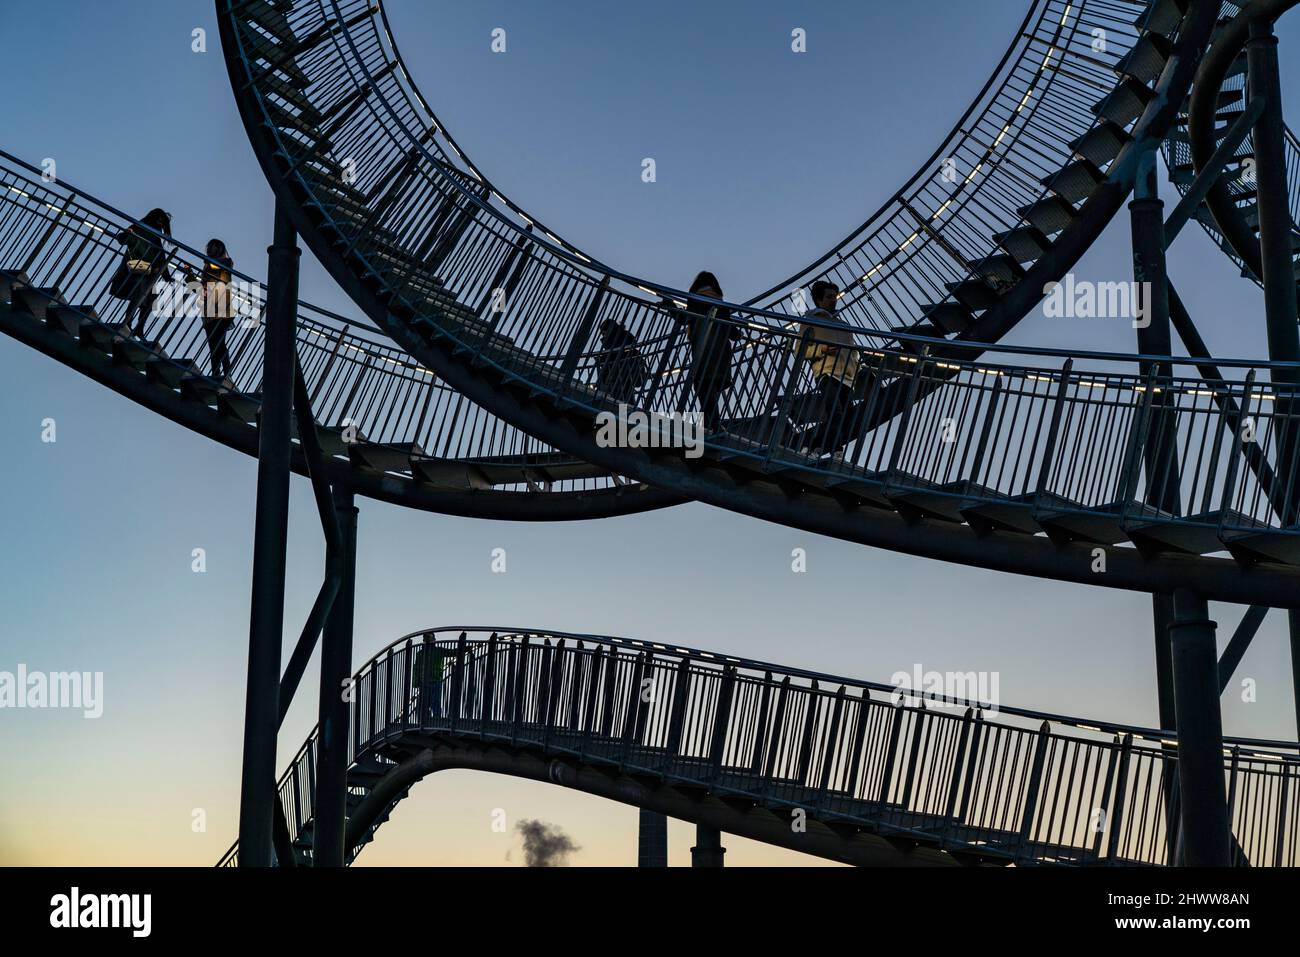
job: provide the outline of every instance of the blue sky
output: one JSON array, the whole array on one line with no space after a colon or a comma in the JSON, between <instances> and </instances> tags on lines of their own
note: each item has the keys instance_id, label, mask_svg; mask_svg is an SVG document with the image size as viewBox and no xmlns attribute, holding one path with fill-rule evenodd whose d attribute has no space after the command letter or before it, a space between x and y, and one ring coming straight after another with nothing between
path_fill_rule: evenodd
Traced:
<instances>
[{"instance_id":1,"label":"blue sky","mask_svg":"<svg viewBox=\"0 0 1300 957\"><path fill-rule=\"evenodd\" d=\"M937 0L931 5L778 0L613 4L588 0L465 3L389 0L393 28L417 82L452 133L494 181L563 235L624 270L679 285L707 266L742 300L795 270L864 219L931 153L998 59L1026 10L1024 0ZM0 750L12 772L0 777L0 862L208 864L235 836L256 463L164 421L8 339L0 339L0 445L5 451L0 517L0 581L4 581L0 666L105 671L105 717L91 722L71 713L0 712ZM1148 598L963 569L826 540L701 506L586 525L506 525L423 514L362 502L355 646L358 662L412 629L450 623L515 624L656 638L882 681L899 669L998 670L1005 703L1136 723L1155 722ZM175 213L174 233L194 245L220 235L243 270L263 276L272 215L270 196L235 113L208 0L0 0L6 47L5 149L35 163L55 157L62 178L127 211L162 205ZM575 863L632 863L636 811L542 786L457 772L421 786L362 859L374 863L505 863L512 838L490 832L491 809L557 822L582 846ZM1172 272L1214 350L1231 356L1262 352L1261 297L1199 233L1190 229L1178 245ZM1271 616L1240 669L1260 683L1258 704L1224 698L1227 731L1267 737L1295 736L1283 616ZM286 633L296 634L318 586L323 552L307 484L294 479ZM1038 318L1017 330L1018 341L1128 349L1131 330L1066 328ZM1127 222L1118 222L1077 272L1112 276L1128 262ZM307 254L302 296L351 315L356 311ZM315 696L301 694L284 728L281 767L314 723ZM806 862L795 856L735 841L728 863ZM1288 98L1300 103L1300 61L1285 64ZM1242 609L1215 607L1225 643ZM685 862L689 829L673 825L673 859ZM808 30L809 53L790 55L791 28ZM808 549L808 574L790 574L790 551ZM490 31L507 29L508 54L491 54ZM41 420L58 420L59 442L40 443ZM508 574L490 573L495 547L508 549ZM207 28L209 52L191 52L191 30ZM190 551L207 549L208 573L191 573ZM656 158L658 183L641 183L640 161ZM57 22L57 42L15 43L15 37L47 35ZM193 809L207 811L207 831L192 832ZM1296 49L1300 31L1284 24L1284 48Z\"/></svg>"}]
</instances>

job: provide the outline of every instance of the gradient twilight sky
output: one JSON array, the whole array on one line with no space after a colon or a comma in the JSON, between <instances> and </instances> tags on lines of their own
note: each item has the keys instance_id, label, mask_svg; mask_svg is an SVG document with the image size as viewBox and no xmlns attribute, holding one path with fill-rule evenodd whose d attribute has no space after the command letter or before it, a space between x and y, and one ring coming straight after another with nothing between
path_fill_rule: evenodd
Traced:
<instances>
[{"instance_id":1,"label":"gradient twilight sky","mask_svg":"<svg viewBox=\"0 0 1300 957\"><path fill-rule=\"evenodd\" d=\"M703 266L718 272L730 297L743 299L792 272L862 221L930 154L995 64L1024 14L1027 0L936 0L927 6L850 0L659 0L646 4L577 0L388 0L393 29L414 76L440 117L489 177L564 236L628 271L680 286ZM72 712L0 711L0 864L212 864L236 835L256 463L157 417L11 340L0 338L0 482L0 669L104 671L105 716L91 722ZM521 625L652 638L881 681L918 663L926 669L999 671L1004 703L1150 725L1156 721L1148 598L1002 575L860 548L698 505L588 525L516 525L449 518L361 502L356 661L419 627L461 623ZM0 0L6 79L3 148L33 163L55 157L61 178L124 210L170 209L176 236L195 246L220 235L244 271L264 276L272 203L233 106L209 0ZM455 771L420 785L361 858L363 864L519 864L519 838L491 831L492 809L557 823L581 846L573 864L634 864L637 811L544 785ZM1213 350L1229 356L1263 354L1261 296L1201 234L1190 227L1176 248L1171 270ZM1295 737L1283 615L1273 613L1238 672L1258 680L1258 703L1224 697L1225 730L1236 735ZM295 636L320 582L323 547L306 481L293 480L286 634ZM1039 316L1017 330L1017 342L1129 349L1133 332L1122 324L1048 322ZM1081 278L1123 278L1128 268L1127 223L1119 220L1077 271ZM279 763L283 768L315 721L314 672L286 720ZM351 315L357 312L307 253L302 298ZM730 838L728 864L817 863L801 856ZM693 829L671 825L670 860L687 864ZM1286 93L1300 103L1300 57L1284 57ZM1225 644L1242 609L1216 605ZM1282 23L1283 49L1300 49L1300 22ZM808 574L790 574L791 548L808 549ZM808 30L809 53L790 54L790 29ZM508 574L490 574L490 551L507 548ZM508 54L490 53L493 28L508 30ZM190 572L192 548L207 549L208 573ZM58 443L39 441L43 418L58 420ZM659 182L642 184L640 161L655 157ZM208 29L209 52L190 51L193 28ZM206 810L206 832L191 831L194 808Z\"/></svg>"}]
</instances>

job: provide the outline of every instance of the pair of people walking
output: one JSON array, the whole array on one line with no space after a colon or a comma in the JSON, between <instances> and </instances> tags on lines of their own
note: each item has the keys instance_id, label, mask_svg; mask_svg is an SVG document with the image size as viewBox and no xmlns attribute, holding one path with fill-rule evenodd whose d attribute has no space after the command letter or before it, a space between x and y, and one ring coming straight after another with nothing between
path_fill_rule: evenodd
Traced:
<instances>
[{"instance_id":1,"label":"pair of people walking","mask_svg":"<svg viewBox=\"0 0 1300 957\"><path fill-rule=\"evenodd\" d=\"M155 318L161 285L171 278L170 257L165 241L171 237L171 215L160 207L151 210L137 223L122 231L116 238L123 247L122 261L111 279L109 290L111 295L128 303L124 323L136 338L145 339L150 318ZM219 379L230 379L232 369L226 342L226 334L235 317L231 289L233 262L224 243L214 238L208 242L201 274L197 277L185 266L186 279L199 282L202 292L202 325L209 352L211 375Z\"/></svg>"}]
</instances>

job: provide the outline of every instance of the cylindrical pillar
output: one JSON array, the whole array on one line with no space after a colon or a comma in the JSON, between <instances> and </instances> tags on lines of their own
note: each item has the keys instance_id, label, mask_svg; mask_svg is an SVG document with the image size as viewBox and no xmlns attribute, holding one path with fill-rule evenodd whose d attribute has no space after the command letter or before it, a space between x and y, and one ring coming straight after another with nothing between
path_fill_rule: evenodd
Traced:
<instances>
[{"instance_id":1,"label":"cylindrical pillar","mask_svg":"<svg viewBox=\"0 0 1300 957\"><path fill-rule=\"evenodd\" d=\"M241 866L270 866L273 860L272 825L273 804L276 799L276 740L278 732L289 493L294 350L300 252L294 231L280 204L276 205L274 243L268 250L269 260L259 448L248 669L244 731L239 834Z\"/></svg>"},{"instance_id":2,"label":"cylindrical pillar","mask_svg":"<svg viewBox=\"0 0 1300 957\"><path fill-rule=\"evenodd\" d=\"M1277 38L1274 34L1272 23L1261 19L1251 23L1247 52L1250 99L1264 101L1264 109L1253 130L1258 215L1270 359L1291 362L1300 359L1300 333L1297 329L1297 298L1292 243L1293 224L1290 209L1288 185L1286 127L1282 104ZM1278 370L1276 379L1293 383L1299 378L1294 370Z\"/></svg>"},{"instance_id":3,"label":"cylindrical pillar","mask_svg":"<svg viewBox=\"0 0 1300 957\"><path fill-rule=\"evenodd\" d=\"M1230 832L1226 793L1215 630L1217 625L1208 617L1208 605L1203 597L1184 588L1174 593L1174 622L1170 629L1178 739L1178 763L1185 862L1189 866L1228 866L1230 862Z\"/></svg>"},{"instance_id":4,"label":"cylindrical pillar","mask_svg":"<svg viewBox=\"0 0 1300 957\"><path fill-rule=\"evenodd\" d=\"M350 489L340 486L334 489L335 510L340 534L339 589L323 631L319 695L319 734L314 808L313 859L315 866L342 867L346 859L345 839L349 729L349 705L344 696L344 684L352 675L353 636L358 512Z\"/></svg>"},{"instance_id":5,"label":"cylindrical pillar","mask_svg":"<svg viewBox=\"0 0 1300 957\"><path fill-rule=\"evenodd\" d=\"M638 867L668 867L667 838L667 819L665 815L641 808L639 817Z\"/></svg>"},{"instance_id":6,"label":"cylindrical pillar","mask_svg":"<svg viewBox=\"0 0 1300 957\"><path fill-rule=\"evenodd\" d=\"M691 848L692 860L692 867L723 867L726 850L722 844L720 829L697 823L696 845Z\"/></svg>"},{"instance_id":7,"label":"cylindrical pillar","mask_svg":"<svg viewBox=\"0 0 1300 957\"><path fill-rule=\"evenodd\" d=\"M1153 147L1144 153L1139 167L1134 199L1130 204L1134 280L1137 288L1134 300L1142 304L1142 316L1136 316L1138 352L1146 355L1167 356L1172 354L1171 310L1165 245L1164 204L1160 197L1156 151ZM1165 384L1172 371L1168 364L1143 363L1140 368L1144 376L1155 372L1159 391L1150 399L1150 423L1135 418L1132 426L1144 432L1143 455L1146 463L1147 483L1145 499L1147 504L1173 514L1179 511L1179 464L1175 421L1168 408L1169 391ZM1164 641L1166 636L1162 633L1157 640Z\"/></svg>"},{"instance_id":8,"label":"cylindrical pillar","mask_svg":"<svg viewBox=\"0 0 1300 957\"><path fill-rule=\"evenodd\" d=\"M1295 710L1297 735L1300 736L1300 611L1289 609L1288 617L1293 689L1293 702Z\"/></svg>"}]
</instances>

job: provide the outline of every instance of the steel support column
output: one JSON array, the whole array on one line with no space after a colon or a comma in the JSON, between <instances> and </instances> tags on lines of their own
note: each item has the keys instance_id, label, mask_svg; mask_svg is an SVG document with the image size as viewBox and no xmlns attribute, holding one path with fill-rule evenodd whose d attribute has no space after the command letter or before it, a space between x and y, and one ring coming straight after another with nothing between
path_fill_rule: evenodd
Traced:
<instances>
[{"instance_id":1,"label":"steel support column","mask_svg":"<svg viewBox=\"0 0 1300 957\"><path fill-rule=\"evenodd\" d=\"M294 353L300 255L293 229L280 202L276 205L273 245L268 249L269 263L259 447L252 590L240 808L240 867L264 867L273 864L273 806L276 799L276 743L279 715L289 489Z\"/></svg>"},{"instance_id":2,"label":"steel support column","mask_svg":"<svg viewBox=\"0 0 1300 957\"><path fill-rule=\"evenodd\" d=\"M323 632L319 692L319 727L313 843L313 862L315 866L340 867L345 864L347 773L349 762L349 705L344 696L344 685L352 676L353 635L358 511L351 490L341 486L334 489L334 501L340 536L339 589Z\"/></svg>"},{"instance_id":3,"label":"steel support column","mask_svg":"<svg viewBox=\"0 0 1300 957\"><path fill-rule=\"evenodd\" d=\"M1293 701L1295 706L1297 734L1300 738L1300 611L1288 610L1289 622L1291 662L1293 681Z\"/></svg>"},{"instance_id":4,"label":"steel support column","mask_svg":"<svg viewBox=\"0 0 1300 957\"><path fill-rule=\"evenodd\" d=\"M1174 622L1170 630L1174 686L1178 724L1178 764L1185 863L1189 866L1228 866L1230 862L1230 837L1224 769L1221 715L1214 622L1209 619L1207 601L1194 592L1181 589L1174 593Z\"/></svg>"},{"instance_id":5,"label":"steel support column","mask_svg":"<svg viewBox=\"0 0 1300 957\"><path fill-rule=\"evenodd\" d=\"M667 836L667 819L664 814L640 808L639 820L638 867L668 867Z\"/></svg>"},{"instance_id":6,"label":"steel support column","mask_svg":"<svg viewBox=\"0 0 1300 957\"><path fill-rule=\"evenodd\" d=\"M1147 355L1172 355L1170 291L1167 274L1164 204L1159 195L1159 176L1156 149L1146 150L1139 167L1133 202L1129 205L1131 224L1134 281L1138 283L1145 314L1137 329L1138 352ZM1160 412L1160 403L1152 401L1153 419L1144 450L1147 467L1147 504L1171 513L1178 511L1178 461L1175 432L1170 418ZM1173 623L1173 601L1171 595L1157 593L1152 596L1158 708L1160 727L1169 730L1176 726L1168 627ZM1171 370L1161 367L1157 376L1167 375ZM1150 373L1149 365L1143 365L1143 375Z\"/></svg>"},{"instance_id":7,"label":"steel support column","mask_svg":"<svg viewBox=\"0 0 1300 957\"><path fill-rule=\"evenodd\" d=\"M696 845L691 848L692 860L692 867L723 867L726 850L722 844L721 833L718 828L702 824L697 824Z\"/></svg>"},{"instance_id":8,"label":"steel support column","mask_svg":"<svg viewBox=\"0 0 1300 957\"><path fill-rule=\"evenodd\" d=\"M1254 128L1253 138L1256 166L1256 180L1261 259L1263 264L1269 355L1273 361L1295 361L1300 358L1300 333L1297 329L1297 298L1292 245L1292 224L1287 177L1286 128L1281 99L1281 85L1278 58L1278 41L1268 20L1258 19L1251 23L1247 49L1250 99L1263 101L1263 111ZM1295 384L1298 378L1295 370L1277 370L1276 379Z\"/></svg>"},{"instance_id":9,"label":"steel support column","mask_svg":"<svg viewBox=\"0 0 1300 957\"><path fill-rule=\"evenodd\" d=\"M1300 332L1297 328L1297 294L1287 162L1287 133L1283 110L1278 45L1272 22L1264 17L1251 22L1247 52L1250 101L1261 101L1264 107L1252 133L1256 165L1257 209L1266 312L1269 357L1275 361L1300 361ZM1300 440L1293 419L1277 438L1278 470L1285 487L1280 490L1282 524L1290 526L1300 520L1295 474ZM1288 616L1291 649L1294 703L1300 732L1300 661L1296 660L1300 641L1300 616L1291 611ZM1295 386L1300 380L1296 370L1276 370L1271 374L1274 382ZM1277 414L1293 416L1297 404L1294 396L1276 403Z\"/></svg>"}]
</instances>

